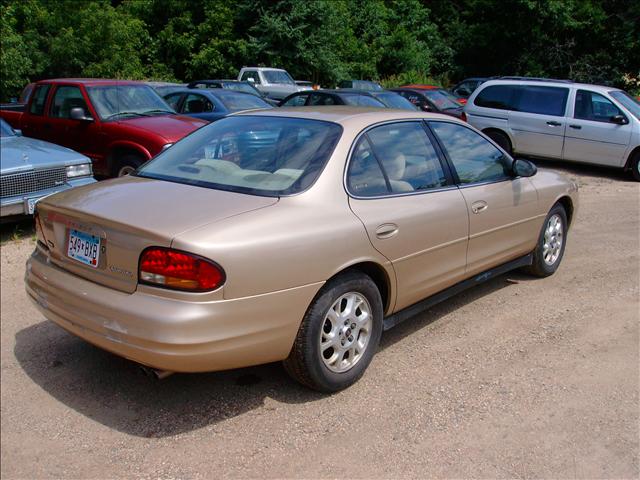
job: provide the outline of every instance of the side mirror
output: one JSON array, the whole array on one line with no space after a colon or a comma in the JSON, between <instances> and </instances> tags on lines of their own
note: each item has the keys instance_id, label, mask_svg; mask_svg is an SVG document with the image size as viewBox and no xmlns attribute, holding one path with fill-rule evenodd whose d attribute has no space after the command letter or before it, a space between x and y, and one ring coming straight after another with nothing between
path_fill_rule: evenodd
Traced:
<instances>
[{"instance_id":1,"label":"side mirror","mask_svg":"<svg viewBox=\"0 0 640 480\"><path fill-rule=\"evenodd\" d=\"M22 130L18 129L13 129L14 134L19 137L20 136L22 136Z\"/></svg>"},{"instance_id":2,"label":"side mirror","mask_svg":"<svg viewBox=\"0 0 640 480\"><path fill-rule=\"evenodd\" d=\"M75 107L70 109L70 118L74 120L85 121L93 121L93 119L94 118L85 116L85 112L83 108L79 107Z\"/></svg>"},{"instance_id":3,"label":"side mirror","mask_svg":"<svg viewBox=\"0 0 640 480\"><path fill-rule=\"evenodd\" d=\"M423 103L420 107L421 110L427 112L432 112L433 110L433 108L427 104L425 104Z\"/></svg>"},{"instance_id":4,"label":"side mirror","mask_svg":"<svg viewBox=\"0 0 640 480\"><path fill-rule=\"evenodd\" d=\"M252 77L248 77L247 80L250 83L255 83L255 79Z\"/></svg>"},{"instance_id":5,"label":"side mirror","mask_svg":"<svg viewBox=\"0 0 640 480\"><path fill-rule=\"evenodd\" d=\"M517 159L513 162L512 169L515 176L526 177L530 177L534 176L537 172L537 168L535 164L528 160L522 159Z\"/></svg>"},{"instance_id":6,"label":"side mirror","mask_svg":"<svg viewBox=\"0 0 640 480\"><path fill-rule=\"evenodd\" d=\"M610 117L610 122L619 125L625 125L629 123L627 118L624 116L620 114Z\"/></svg>"}]
</instances>

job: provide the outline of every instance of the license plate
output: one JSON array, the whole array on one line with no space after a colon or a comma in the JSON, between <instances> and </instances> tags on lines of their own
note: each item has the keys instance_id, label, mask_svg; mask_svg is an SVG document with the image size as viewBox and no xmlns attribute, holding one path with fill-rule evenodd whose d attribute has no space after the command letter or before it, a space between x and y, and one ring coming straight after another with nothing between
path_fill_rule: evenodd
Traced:
<instances>
[{"instance_id":1,"label":"license plate","mask_svg":"<svg viewBox=\"0 0 640 480\"><path fill-rule=\"evenodd\" d=\"M94 268L98 266L100 247L100 237L92 235L73 229L71 229L69 233L68 251L67 253L69 257Z\"/></svg>"}]
</instances>

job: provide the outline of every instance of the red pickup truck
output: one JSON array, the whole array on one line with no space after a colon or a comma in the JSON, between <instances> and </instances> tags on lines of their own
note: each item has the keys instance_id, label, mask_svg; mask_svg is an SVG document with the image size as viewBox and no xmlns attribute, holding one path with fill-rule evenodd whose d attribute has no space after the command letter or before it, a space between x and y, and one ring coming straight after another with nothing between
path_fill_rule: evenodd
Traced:
<instances>
[{"instance_id":1,"label":"red pickup truck","mask_svg":"<svg viewBox=\"0 0 640 480\"><path fill-rule=\"evenodd\" d=\"M56 79L37 82L26 107L23 112L0 109L0 115L15 129L20 129L25 136L41 139L73 149L92 159L94 174L105 176L119 176L127 174L181 138L207 123L202 120L176 114L152 88L141 82L92 79Z\"/></svg>"}]
</instances>

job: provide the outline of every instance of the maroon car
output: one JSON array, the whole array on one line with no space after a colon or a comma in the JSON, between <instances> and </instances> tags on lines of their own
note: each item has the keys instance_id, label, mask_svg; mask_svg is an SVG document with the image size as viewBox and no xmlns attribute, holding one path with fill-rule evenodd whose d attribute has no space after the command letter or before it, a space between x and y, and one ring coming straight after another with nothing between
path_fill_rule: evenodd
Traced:
<instances>
[{"instance_id":1,"label":"maroon car","mask_svg":"<svg viewBox=\"0 0 640 480\"><path fill-rule=\"evenodd\" d=\"M185 116L177 115L152 88L142 82L93 79L56 79L37 82L24 112L0 110L0 115L15 129L21 130L25 136L41 139L73 149L91 158L95 174L105 176L121 176L129 173L161 151L208 122Z\"/></svg>"}]
</instances>

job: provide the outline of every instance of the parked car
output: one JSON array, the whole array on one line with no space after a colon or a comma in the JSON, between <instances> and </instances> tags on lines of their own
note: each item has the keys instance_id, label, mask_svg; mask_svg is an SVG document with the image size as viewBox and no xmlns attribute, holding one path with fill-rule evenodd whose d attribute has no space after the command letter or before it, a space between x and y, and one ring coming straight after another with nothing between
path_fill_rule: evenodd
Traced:
<instances>
[{"instance_id":1,"label":"parked car","mask_svg":"<svg viewBox=\"0 0 640 480\"><path fill-rule=\"evenodd\" d=\"M0 110L0 117L5 119L13 128L20 129L27 136L51 142L76 150L92 159L94 173L105 176L121 176L129 173L146 161L184 136L206 123L202 120L177 115L152 88L141 82L93 79L59 79L39 81L36 85L25 112Z\"/></svg>"},{"instance_id":2,"label":"parked car","mask_svg":"<svg viewBox=\"0 0 640 480\"><path fill-rule=\"evenodd\" d=\"M172 92L180 89L185 88L185 84L176 83L168 82L158 82L152 81L150 82L146 82L146 84L153 88L158 94L162 97Z\"/></svg>"},{"instance_id":3,"label":"parked car","mask_svg":"<svg viewBox=\"0 0 640 480\"><path fill-rule=\"evenodd\" d=\"M95 182L90 159L70 149L39 140L25 137L11 128L4 120L0 119L0 217L4 219L33 214L35 205L43 197L78 186L86 185Z\"/></svg>"},{"instance_id":4,"label":"parked car","mask_svg":"<svg viewBox=\"0 0 640 480\"><path fill-rule=\"evenodd\" d=\"M629 94L616 88L554 80L512 80L498 79L485 82L472 94L465 108L469 123L486 133L507 151L520 155L595 164L620 168L630 172L640 182L640 103Z\"/></svg>"},{"instance_id":5,"label":"parked car","mask_svg":"<svg viewBox=\"0 0 640 480\"><path fill-rule=\"evenodd\" d=\"M306 86L298 86L286 70L274 68L258 67L243 67L240 71L237 79L240 81L246 81L254 85L260 91L272 99L279 100L295 92L309 90Z\"/></svg>"},{"instance_id":6,"label":"parked car","mask_svg":"<svg viewBox=\"0 0 640 480\"><path fill-rule=\"evenodd\" d=\"M384 89L379 83L373 81L363 80L343 80L338 82L337 89L343 89L345 88L369 91L379 91Z\"/></svg>"},{"instance_id":7,"label":"parked car","mask_svg":"<svg viewBox=\"0 0 640 480\"><path fill-rule=\"evenodd\" d=\"M29 99L34 87L35 83L30 83L25 86L18 98L14 98L8 103L4 103L0 104L0 109L6 110L17 111L23 111Z\"/></svg>"},{"instance_id":8,"label":"parked car","mask_svg":"<svg viewBox=\"0 0 640 480\"><path fill-rule=\"evenodd\" d=\"M577 185L557 172L540 170L527 160L514 160L484 135L457 119L413 111L330 107L246 112L224 118L191 134L140 168L134 175L49 197L38 204L37 245L26 267L26 292L45 316L73 334L114 353L167 373L221 370L283 360L288 373L305 385L323 391L336 391L351 385L364 373L376 350L382 331L460 291L514 268L525 267L536 276L550 276L559 267L577 202ZM272 141L256 145L255 132Z\"/></svg>"},{"instance_id":9,"label":"parked car","mask_svg":"<svg viewBox=\"0 0 640 480\"><path fill-rule=\"evenodd\" d=\"M297 93L290 95L281 101L279 105L282 107L315 106L343 105L376 107L381 108L386 108L386 105L380 100L375 98L370 92L364 91L345 89L338 90L322 89L324 90L306 91Z\"/></svg>"},{"instance_id":10,"label":"parked car","mask_svg":"<svg viewBox=\"0 0 640 480\"><path fill-rule=\"evenodd\" d=\"M217 120L229 114L244 110L255 109L272 109L272 105L256 95L231 90L219 89L201 89L185 88L165 96L165 100L176 112L210 122Z\"/></svg>"},{"instance_id":11,"label":"parked car","mask_svg":"<svg viewBox=\"0 0 640 480\"><path fill-rule=\"evenodd\" d=\"M198 80L190 82L187 86L189 88L218 88L232 90L251 94L261 98L272 106L278 106L278 101L272 99L256 88L250 83L245 81L231 80Z\"/></svg>"},{"instance_id":12,"label":"parked car","mask_svg":"<svg viewBox=\"0 0 640 480\"><path fill-rule=\"evenodd\" d=\"M468 98L480 85L486 81L498 77L471 77L463 80L457 84L451 89L451 93L457 98L458 102L462 104L466 104Z\"/></svg>"},{"instance_id":13,"label":"parked car","mask_svg":"<svg viewBox=\"0 0 640 480\"><path fill-rule=\"evenodd\" d=\"M466 121L466 117L464 113L463 106L457 102L455 97L445 90L439 87L427 88L401 87L390 89L402 96L419 109L426 112L434 112L446 114Z\"/></svg>"}]
</instances>

